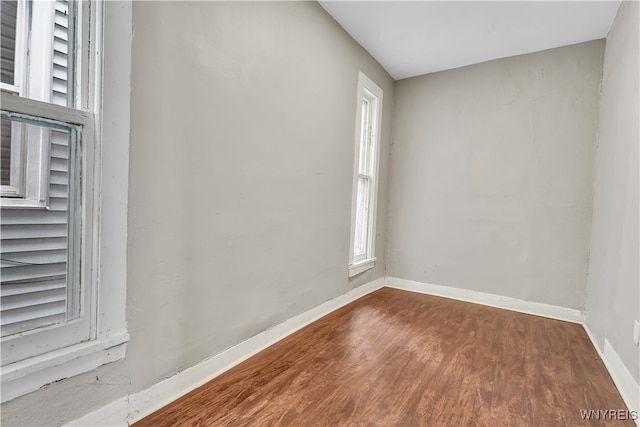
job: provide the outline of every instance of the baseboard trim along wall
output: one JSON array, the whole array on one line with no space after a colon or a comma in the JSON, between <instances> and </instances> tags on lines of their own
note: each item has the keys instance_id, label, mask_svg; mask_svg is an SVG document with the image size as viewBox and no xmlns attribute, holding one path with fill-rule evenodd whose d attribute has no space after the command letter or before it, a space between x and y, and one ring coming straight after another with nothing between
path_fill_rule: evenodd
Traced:
<instances>
[{"instance_id":1,"label":"baseboard trim along wall","mask_svg":"<svg viewBox=\"0 0 640 427\"><path fill-rule=\"evenodd\" d=\"M379 278L346 293L292 318L272 328L262 332L202 362L154 385L144 390L123 397L66 425L69 426L126 426L141 419L214 378L257 353L279 341L316 320L372 292L384 287L384 278Z\"/></svg>"},{"instance_id":2,"label":"baseboard trim along wall","mask_svg":"<svg viewBox=\"0 0 640 427\"><path fill-rule=\"evenodd\" d=\"M636 411L636 415L640 409L640 385L636 383L633 377L607 339L605 337L604 342L604 348L602 354L602 359L625 403L630 411ZM640 419L635 419L636 425L640 425Z\"/></svg>"},{"instance_id":3,"label":"baseboard trim along wall","mask_svg":"<svg viewBox=\"0 0 640 427\"><path fill-rule=\"evenodd\" d=\"M640 394L638 385L617 354L606 339L602 351L584 322L584 313L578 310L463 289L424 283L391 277L377 279L286 321L230 348L144 390L127 395L66 425L69 426L126 426L141 419L214 378L257 353L316 320L360 298L385 286L392 288L454 299L560 320L582 324L604 363L629 410L637 412L640 408ZM640 427L639 420L635 421Z\"/></svg>"},{"instance_id":4,"label":"baseboard trim along wall","mask_svg":"<svg viewBox=\"0 0 640 427\"><path fill-rule=\"evenodd\" d=\"M600 356L604 364L622 397L629 411L635 411L640 417L640 384L637 383L614 349L606 338L604 340L604 347L601 349L599 345L591 331L585 323L583 326L593 345ZM640 426L640 418L635 420L636 425Z\"/></svg>"},{"instance_id":5,"label":"baseboard trim along wall","mask_svg":"<svg viewBox=\"0 0 640 427\"><path fill-rule=\"evenodd\" d=\"M459 300L494 307L565 321L582 324L584 321L584 312L580 310L534 302L503 296L481 292L408 280L387 276L385 279L385 286L393 288Z\"/></svg>"}]
</instances>

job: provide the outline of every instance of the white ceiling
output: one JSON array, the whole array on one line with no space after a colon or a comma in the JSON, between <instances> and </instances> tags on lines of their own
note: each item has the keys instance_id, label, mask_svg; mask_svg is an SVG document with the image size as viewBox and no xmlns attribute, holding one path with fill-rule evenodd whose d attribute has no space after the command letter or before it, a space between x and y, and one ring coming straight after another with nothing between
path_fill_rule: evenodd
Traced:
<instances>
[{"instance_id":1,"label":"white ceiling","mask_svg":"<svg viewBox=\"0 0 640 427\"><path fill-rule=\"evenodd\" d=\"M321 6L396 79L400 79L454 68L495 59L523 54L603 38L607 35L620 3L616 1L386 1L320 1Z\"/></svg>"}]
</instances>

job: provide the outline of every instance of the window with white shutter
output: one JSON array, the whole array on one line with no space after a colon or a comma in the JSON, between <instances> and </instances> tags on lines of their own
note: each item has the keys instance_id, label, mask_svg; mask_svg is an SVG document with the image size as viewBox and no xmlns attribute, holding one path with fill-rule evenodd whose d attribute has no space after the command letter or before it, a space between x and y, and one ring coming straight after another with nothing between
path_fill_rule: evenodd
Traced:
<instances>
[{"instance_id":1,"label":"window with white shutter","mask_svg":"<svg viewBox=\"0 0 640 427\"><path fill-rule=\"evenodd\" d=\"M70 233L78 222L71 212L80 208L77 195L69 193L69 188L78 187L77 176L70 175L71 163L78 152L74 148L77 132L76 128L56 129L24 123L26 129L35 133L44 133L50 145L48 166L45 171L48 175L48 193L46 209L30 209L18 207L3 207L0 213L1 252L0 275L2 282L0 286L0 328L2 337L51 324L63 322L76 318L78 314L78 301L77 281L67 279L77 276L78 260L73 258L72 249L80 243L71 241L73 235L79 237L78 233Z\"/></svg>"},{"instance_id":2,"label":"window with white shutter","mask_svg":"<svg viewBox=\"0 0 640 427\"><path fill-rule=\"evenodd\" d=\"M81 220L73 213L80 209L79 198L68 190L78 186L78 176L70 174L72 163L80 163L74 141L78 141L81 130L64 122L56 123L42 121L43 117L11 116L2 119L2 144L5 151L19 151L21 156L13 156L19 164L13 167L21 174L20 181L25 185L18 192L3 198L0 216L0 275L2 282L0 289L0 330L3 337L50 325L67 322L78 317L80 289L78 281L79 259L72 250L79 248L79 232L73 232ZM2 6L2 26L13 30L3 31L2 50L3 78L6 73L7 91L64 107L70 104L69 64L73 62L69 54L69 39L73 40L69 26L70 18L69 1L59 0L54 2L19 3L7 2L9 7ZM21 54L19 40L31 40L44 46L29 47L30 51L47 53L39 57ZM7 352L2 361L15 361L32 355L32 351L22 352ZM21 25L25 18L21 14L31 15L41 25L36 28L32 24ZM82 332L76 329L75 335L88 335L88 327ZM26 74L19 77L17 70ZM48 88L47 92L42 92L42 87Z\"/></svg>"},{"instance_id":3,"label":"window with white shutter","mask_svg":"<svg viewBox=\"0 0 640 427\"><path fill-rule=\"evenodd\" d=\"M380 119L382 107L382 90L364 74L360 72L358 84L357 113L353 192L349 268L349 277L354 276L375 266L375 236L377 193Z\"/></svg>"},{"instance_id":4,"label":"window with white shutter","mask_svg":"<svg viewBox=\"0 0 640 427\"><path fill-rule=\"evenodd\" d=\"M130 50L130 34L119 35L102 32L103 9L112 7L100 2L59 0L45 1L23 0L2 0L0 4L1 30L0 105L1 141L0 164L0 325L2 401L6 401L47 383L122 357L127 338L123 309L113 306L120 300L108 297L100 283L101 267L98 255L113 256L113 250L98 241L103 225L113 220L109 214L126 215L126 211L109 207L103 210L104 222L98 223L97 209L102 193L111 194L109 185L101 186L96 179L102 167L97 151L108 157L111 148L101 149L100 133L113 128L98 123L105 101L100 78L106 67L100 58L103 34L113 50L119 37ZM130 7L117 6L111 14L115 17L122 15L130 25ZM124 298L123 286L113 285L110 294ZM128 79L119 90L125 93L123 104L128 106ZM121 248L126 242L126 230L114 240ZM126 179L116 183L126 196ZM128 130L126 136L113 146L128 144ZM80 357L91 357L90 362L78 363ZM127 63L127 49L119 59ZM106 109L118 102L106 100ZM121 278L125 269L116 267ZM101 312L101 325L97 320L97 312Z\"/></svg>"}]
</instances>

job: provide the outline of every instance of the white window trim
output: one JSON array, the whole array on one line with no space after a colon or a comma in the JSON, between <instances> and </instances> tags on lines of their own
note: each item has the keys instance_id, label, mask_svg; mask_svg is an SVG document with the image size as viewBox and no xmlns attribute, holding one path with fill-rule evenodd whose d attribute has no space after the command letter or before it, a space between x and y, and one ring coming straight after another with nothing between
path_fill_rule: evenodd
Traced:
<instances>
[{"instance_id":1,"label":"white window trim","mask_svg":"<svg viewBox=\"0 0 640 427\"><path fill-rule=\"evenodd\" d=\"M130 110L130 83L132 27L132 2L115 2L101 1L96 3L96 22L102 22L102 32L95 35L96 46L102 46L98 51L99 64L88 78L95 82L102 82L98 95L91 102L96 113L95 128L96 141L95 148L96 165L94 177L94 220L93 237L96 256L93 257L94 298L95 332L91 340L87 341L4 366L0 370L0 379L2 383L2 402L8 401L55 381L95 369L101 365L123 358L126 352L126 344L129 338L126 326L127 219ZM78 110L79 115L90 114ZM40 108L50 108L45 104Z\"/></svg>"},{"instance_id":2,"label":"white window trim","mask_svg":"<svg viewBox=\"0 0 640 427\"><path fill-rule=\"evenodd\" d=\"M15 361L20 361L84 341L92 338L92 327L94 322L88 314L94 312L85 308L82 316L64 323L52 325L2 337L1 341L4 348L2 355L2 363L9 367ZM2 103L2 109L10 112L9 117L28 117L38 123L60 125L70 129L81 129L85 140L83 157L90 159L94 157L94 125L93 114L15 96L7 96ZM82 307L88 307L95 295L95 281L92 277L93 268L89 265L85 264L84 260L91 260L95 240L92 234L83 234L84 248L82 255L77 245L77 223L75 219L69 223L69 254L78 255L83 262L81 269L83 278L79 277L77 269L70 269L68 276L69 283L76 284L83 283L82 288L77 288L83 300ZM92 217L83 219L83 226L90 231L96 223ZM93 178L90 174L82 182L83 186L93 188ZM84 201L83 208L88 212L92 212L93 199ZM90 194L85 188L82 193ZM87 170L93 170L89 165Z\"/></svg>"},{"instance_id":3,"label":"white window trim","mask_svg":"<svg viewBox=\"0 0 640 427\"><path fill-rule=\"evenodd\" d=\"M353 179L351 225L348 276L352 277L374 267L376 262L375 251L376 223L377 209L380 141L383 101L383 90L363 73L360 71L358 80L356 113L354 170ZM371 174L372 185L370 187L370 205L368 227L368 241L366 254L365 258L354 259L356 213L359 170L362 112L362 99L368 93L375 98L374 113L375 124L372 128L373 162L373 170Z\"/></svg>"},{"instance_id":4,"label":"white window trim","mask_svg":"<svg viewBox=\"0 0 640 427\"><path fill-rule=\"evenodd\" d=\"M355 262L349 265L349 277L352 277L370 269L374 268L377 258L375 257L370 258Z\"/></svg>"}]
</instances>

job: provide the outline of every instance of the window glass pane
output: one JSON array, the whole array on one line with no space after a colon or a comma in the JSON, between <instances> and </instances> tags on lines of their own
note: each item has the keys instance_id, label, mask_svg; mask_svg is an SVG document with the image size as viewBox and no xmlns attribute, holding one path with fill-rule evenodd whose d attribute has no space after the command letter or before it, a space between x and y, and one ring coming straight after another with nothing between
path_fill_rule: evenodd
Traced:
<instances>
[{"instance_id":1,"label":"window glass pane","mask_svg":"<svg viewBox=\"0 0 640 427\"><path fill-rule=\"evenodd\" d=\"M358 260L358 258L366 257L367 247L368 222L369 202L369 192L370 178L360 176L358 179L356 213L354 251L354 260Z\"/></svg>"},{"instance_id":2,"label":"window glass pane","mask_svg":"<svg viewBox=\"0 0 640 427\"><path fill-rule=\"evenodd\" d=\"M77 188L78 177L77 132L74 128L54 127L29 121L21 124L27 136L27 151L24 157L24 170L29 170L31 162L43 160L39 156L46 156L47 194L46 209L3 205L0 212L0 250L1 254L0 269L0 323L1 335L5 336L50 324L64 322L79 316L79 263L74 254L79 243L78 223L69 213L77 210L79 198L71 188ZM10 124L11 120L2 120Z\"/></svg>"},{"instance_id":3,"label":"window glass pane","mask_svg":"<svg viewBox=\"0 0 640 427\"><path fill-rule=\"evenodd\" d=\"M44 1L2 1L2 75L3 91L17 94L24 97L63 106L73 107L74 93L74 44L76 40L73 15L77 4L66 0Z\"/></svg>"},{"instance_id":4,"label":"window glass pane","mask_svg":"<svg viewBox=\"0 0 640 427\"><path fill-rule=\"evenodd\" d=\"M359 168L359 173L369 175L369 142L369 133L370 103L363 97L362 102L360 141Z\"/></svg>"},{"instance_id":5,"label":"window glass pane","mask_svg":"<svg viewBox=\"0 0 640 427\"><path fill-rule=\"evenodd\" d=\"M17 9L17 1L2 0L0 7L1 22L0 31L0 47L1 53L0 68L1 82L14 86L14 76L16 37Z\"/></svg>"}]
</instances>

